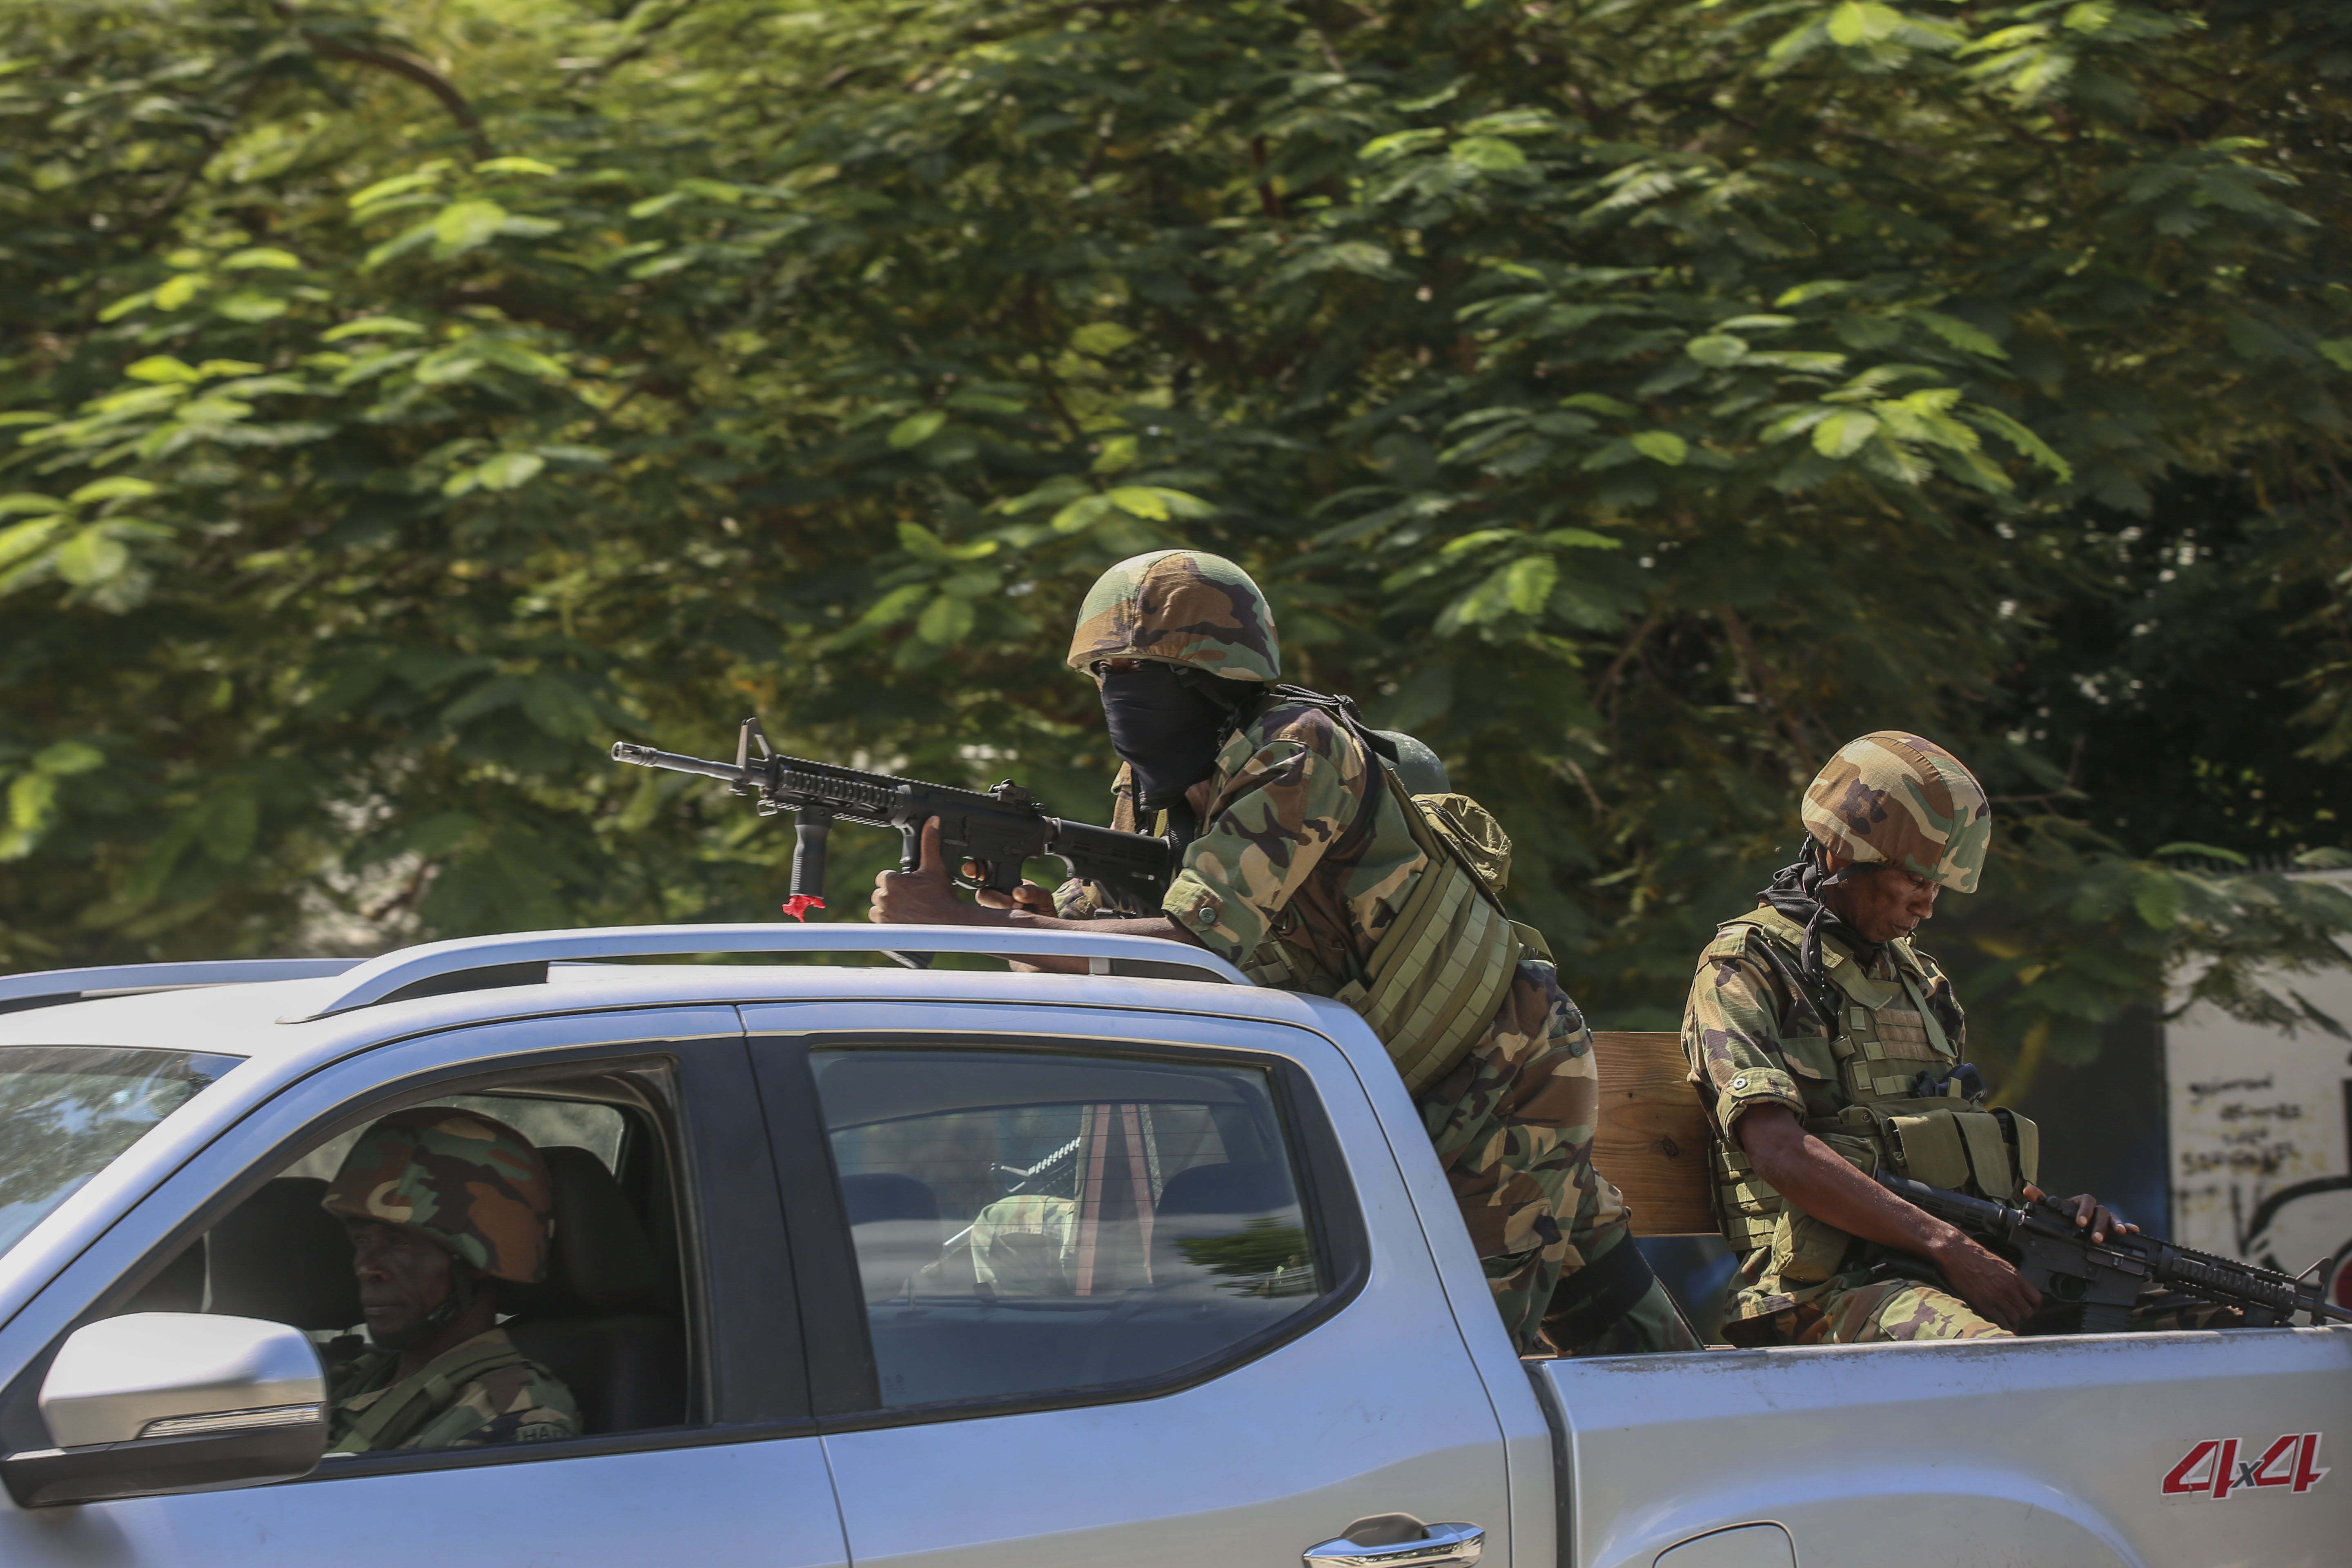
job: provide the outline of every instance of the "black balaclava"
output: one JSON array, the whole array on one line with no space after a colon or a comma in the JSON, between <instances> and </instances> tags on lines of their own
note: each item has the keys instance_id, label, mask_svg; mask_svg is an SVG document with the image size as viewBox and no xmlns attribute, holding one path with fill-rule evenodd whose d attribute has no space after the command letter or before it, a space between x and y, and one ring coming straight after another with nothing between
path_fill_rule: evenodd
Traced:
<instances>
[{"instance_id":1,"label":"black balaclava","mask_svg":"<svg viewBox=\"0 0 2352 1568\"><path fill-rule=\"evenodd\" d=\"M1248 694L1238 684L1159 662L1146 662L1132 669L1103 672L1100 697L1113 749L1133 770L1137 805L1146 816L1160 811L1185 812L1184 792L1213 773L1214 759L1236 705Z\"/></svg>"},{"instance_id":2,"label":"black balaclava","mask_svg":"<svg viewBox=\"0 0 2352 1568\"><path fill-rule=\"evenodd\" d=\"M1779 871L1758 897L1788 918L1805 926L1801 953L1801 971L1807 982L1825 984L1827 977L1819 945L1823 935L1833 936L1847 945L1866 970L1875 963L1881 945L1869 942L1829 908L1820 896L1829 889L1876 869L1873 863L1854 862L1832 874L1825 870L1820 843L1809 835L1800 859Z\"/></svg>"}]
</instances>

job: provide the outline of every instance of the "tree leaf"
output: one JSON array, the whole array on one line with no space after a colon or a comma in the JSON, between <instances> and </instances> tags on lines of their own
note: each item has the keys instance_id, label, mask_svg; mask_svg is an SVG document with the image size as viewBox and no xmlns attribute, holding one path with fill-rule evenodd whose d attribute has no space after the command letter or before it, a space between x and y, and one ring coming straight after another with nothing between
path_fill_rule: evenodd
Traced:
<instances>
[{"instance_id":1,"label":"tree leaf","mask_svg":"<svg viewBox=\"0 0 2352 1568\"><path fill-rule=\"evenodd\" d=\"M1524 152L1513 142L1494 136L1470 136L1454 142L1449 149L1451 157L1486 173L1511 172L1525 168L1528 161Z\"/></svg>"},{"instance_id":2,"label":"tree leaf","mask_svg":"<svg viewBox=\"0 0 2352 1568\"><path fill-rule=\"evenodd\" d=\"M123 374L135 380L157 384L194 383L202 378L196 368L172 355L160 354L144 357L125 367Z\"/></svg>"},{"instance_id":3,"label":"tree leaf","mask_svg":"<svg viewBox=\"0 0 2352 1568\"><path fill-rule=\"evenodd\" d=\"M56 550L56 564L58 574L76 586L88 587L100 585L117 577L129 564L129 551L123 543L110 535L103 525L92 525L82 529Z\"/></svg>"},{"instance_id":4,"label":"tree leaf","mask_svg":"<svg viewBox=\"0 0 2352 1568\"><path fill-rule=\"evenodd\" d=\"M944 647L959 645L971 629L976 617L974 606L968 599L944 594L931 600L917 621L917 635L926 642Z\"/></svg>"},{"instance_id":5,"label":"tree leaf","mask_svg":"<svg viewBox=\"0 0 2352 1568\"><path fill-rule=\"evenodd\" d=\"M247 858L254 846L259 827L259 806L250 794L226 792L214 795L200 811L194 822L194 835L208 856L221 864L235 865Z\"/></svg>"},{"instance_id":6,"label":"tree leaf","mask_svg":"<svg viewBox=\"0 0 2352 1568\"><path fill-rule=\"evenodd\" d=\"M1743 339L1729 333L1719 332L1691 339L1685 346L1685 353L1702 363L1719 368L1734 365L1746 356L1748 346Z\"/></svg>"},{"instance_id":7,"label":"tree leaf","mask_svg":"<svg viewBox=\"0 0 2352 1568\"><path fill-rule=\"evenodd\" d=\"M62 776L85 773L103 765L106 760L105 754L96 747L79 741L61 741L43 749L32 758L33 766L41 773Z\"/></svg>"},{"instance_id":8,"label":"tree leaf","mask_svg":"<svg viewBox=\"0 0 2352 1568\"><path fill-rule=\"evenodd\" d=\"M430 221L435 258L448 259L487 244L499 235L510 214L501 205L487 198L472 198L448 204Z\"/></svg>"},{"instance_id":9,"label":"tree leaf","mask_svg":"<svg viewBox=\"0 0 2352 1568\"><path fill-rule=\"evenodd\" d=\"M1540 613L1551 595L1559 575L1558 563L1549 555L1528 555L1513 562L1507 569L1505 583L1505 593L1511 608L1518 614L1531 616Z\"/></svg>"},{"instance_id":10,"label":"tree leaf","mask_svg":"<svg viewBox=\"0 0 2352 1568\"><path fill-rule=\"evenodd\" d=\"M2185 894L2178 878L2159 868L2149 868L2142 871L2134 887L2133 897L2135 909L2146 924L2152 929L2164 930L2170 928L2179 919L2185 904Z\"/></svg>"},{"instance_id":11,"label":"tree leaf","mask_svg":"<svg viewBox=\"0 0 2352 1568\"><path fill-rule=\"evenodd\" d=\"M1843 47L1886 39L1900 32L1907 21L1903 13L1890 6L1864 0L1843 0L1832 9L1825 26L1830 38Z\"/></svg>"},{"instance_id":12,"label":"tree leaf","mask_svg":"<svg viewBox=\"0 0 2352 1568\"><path fill-rule=\"evenodd\" d=\"M930 438L945 425L948 416L944 410L934 409L918 413L898 421L887 434L887 445L896 450L913 447Z\"/></svg>"},{"instance_id":13,"label":"tree leaf","mask_svg":"<svg viewBox=\"0 0 2352 1568\"><path fill-rule=\"evenodd\" d=\"M1862 449L1879 430L1881 422L1871 414L1855 409L1846 408L1835 410L1812 426L1811 439L1814 448L1823 456L1834 458L1848 458Z\"/></svg>"},{"instance_id":14,"label":"tree leaf","mask_svg":"<svg viewBox=\"0 0 2352 1568\"><path fill-rule=\"evenodd\" d=\"M1671 467L1680 467L1686 459L1689 448L1682 437L1668 431L1654 430L1633 436L1630 440L1633 449L1657 462Z\"/></svg>"},{"instance_id":15,"label":"tree leaf","mask_svg":"<svg viewBox=\"0 0 2352 1568\"><path fill-rule=\"evenodd\" d=\"M118 475L101 479L78 488L67 499L76 506L121 499L143 499L159 494L159 487L151 481L134 476Z\"/></svg>"}]
</instances>

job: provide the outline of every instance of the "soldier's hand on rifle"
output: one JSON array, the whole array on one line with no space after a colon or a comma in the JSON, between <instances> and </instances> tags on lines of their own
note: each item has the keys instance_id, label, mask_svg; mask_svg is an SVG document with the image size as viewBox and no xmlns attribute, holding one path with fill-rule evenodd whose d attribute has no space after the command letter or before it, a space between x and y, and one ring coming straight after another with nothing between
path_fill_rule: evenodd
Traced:
<instances>
[{"instance_id":1,"label":"soldier's hand on rifle","mask_svg":"<svg viewBox=\"0 0 2352 1568\"><path fill-rule=\"evenodd\" d=\"M1942 1226L1945 1232L1927 1252L1954 1293L2000 1327L2015 1331L2041 1306L2041 1295L2014 1267L1953 1226Z\"/></svg>"},{"instance_id":2,"label":"soldier's hand on rifle","mask_svg":"<svg viewBox=\"0 0 2352 1568\"><path fill-rule=\"evenodd\" d=\"M982 907L1000 910L1024 910L1034 914L1051 916L1057 912L1053 890L1033 881L1024 881L1009 894L983 887L975 891L975 901ZM961 874L967 880L977 880L982 873L976 862L967 860L962 863Z\"/></svg>"},{"instance_id":3,"label":"soldier's hand on rifle","mask_svg":"<svg viewBox=\"0 0 2352 1568\"><path fill-rule=\"evenodd\" d=\"M2098 1204L2093 1195L2085 1194L2063 1200L2049 1200L2057 1206L2073 1211L2078 1229L2088 1226L2092 1242L2104 1242L2108 1234L2138 1234L2140 1227L2120 1220L2109 1208ZM2028 1202L2046 1200L2048 1194L2029 1183L2021 1189Z\"/></svg>"},{"instance_id":4,"label":"soldier's hand on rifle","mask_svg":"<svg viewBox=\"0 0 2352 1568\"><path fill-rule=\"evenodd\" d=\"M911 871L885 871L877 875L869 907L869 920L874 923L941 924L1000 924L992 911L984 911L959 899L944 861L938 818L928 818L919 834L919 867Z\"/></svg>"}]
</instances>

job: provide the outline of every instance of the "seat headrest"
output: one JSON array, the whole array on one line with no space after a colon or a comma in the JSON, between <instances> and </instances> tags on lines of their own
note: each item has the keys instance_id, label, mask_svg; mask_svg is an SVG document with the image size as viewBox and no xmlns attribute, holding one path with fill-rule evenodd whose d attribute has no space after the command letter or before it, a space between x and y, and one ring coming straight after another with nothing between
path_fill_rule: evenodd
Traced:
<instances>
[{"instance_id":1,"label":"seat headrest","mask_svg":"<svg viewBox=\"0 0 2352 1568\"><path fill-rule=\"evenodd\" d=\"M1241 1163L1195 1166L1176 1174L1166 1182L1156 1211L1160 1217L1198 1215L1264 1215L1289 1208L1295 1202L1287 1173L1272 1163Z\"/></svg>"},{"instance_id":2,"label":"seat headrest","mask_svg":"<svg viewBox=\"0 0 2352 1568\"><path fill-rule=\"evenodd\" d=\"M908 1174L877 1173L845 1176L840 1181L849 1225L855 1226L874 1222L894 1220L939 1220L940 1213L936 1194L929 1184Z\"/></svg>"},{"instance_id":3,"label":"seat headrest","mask_svg":"<svg viewBox=\"0 0 2352 1568\"><path fill-rule=\"evenodd\" d=\"M208 1234L205 1249L209 1266L209 1312L280 1322L306 1330L348 1330L362 1321L352 1247L341 1222L320 1207L329 1184L315 1177L279 1177L266 1184L215 1225Z\"/></svg>"},{"instance_id":4,"label":"seat headrest","mask_svg":"<svg viewBox=\"0 0 2352 1568\"><path fill-rule=\"evenodd\" d=\"M499 1284L500 1309L531 1316L572 1316L614 1312L635 1306L654 1292L658 1278L655 1256L639 1218L613 1174L593 1152L573 1146L549 1146L539 1151L550 1173L553 1200L554 1233L547 1279L536 1285Z\"/></svg>"}]
</instances>

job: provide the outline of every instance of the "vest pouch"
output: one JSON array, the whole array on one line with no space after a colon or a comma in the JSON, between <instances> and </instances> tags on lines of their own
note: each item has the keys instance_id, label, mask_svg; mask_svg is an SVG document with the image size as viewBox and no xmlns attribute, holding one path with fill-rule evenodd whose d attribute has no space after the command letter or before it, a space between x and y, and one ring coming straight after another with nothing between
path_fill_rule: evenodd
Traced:
<instances>
[{"instance_id":1,"label":"vest pouch","mask_svg":"<svg viewBox=\"0 0 2352 1568\"><path fill-rule=\"evenodd\" d=\"M2015 1202L2022 1179L2022 1147L2012 1152L2009 1112L1937 1107L1915 1113L1888 1115L1885 1133L1900 1155L1904 1173L1915 1181L2003 1203ZM1910 1100L1909 1106L1935 1106L1933 1101ZM2029 1140L2038 1145L2038 1133Z\"/></svg>"},{"instance_id":2,"label":"vest pouch","mask_svg":"<svg viewBox=\"0 0 2352 1568\"><path fill-rule=\"evenodd\" d=\"M1990 1113L2001 1121L2014 1152L2016 1168L2023 1183L2039 1184L2038 1154L2039 1149L2038 1125L2032 1121L2003 1107Z\"/></svg>"},{"instance_id":3,"label":"vest pouch","mask_svg":"<svg viewBox=\"0 0 2352 1568\"><path fill-rule=\"evenodd\" d=\"M1971 1185L1971 1165L1958 1118L1948 1113L1931 1112L1921 1115L1899 1115L1890 1118L1890 1128L1901 1153L1903 1165L1912 1180L1953 1191L1968 1191Z\"/></svg>"},{"instance_id":4,"label":"vest pouch","mask_svg":"<svg viewBox=\"0 0 2352 1568\"><path fill-rule=\"evenodd\" d=\"M1490 893L1500 895L1507 885L1512 853L1511 840L1494 816L1470 796L1457 794L1413 795L1410 802L1429 829L1438 836Z\"/></svg>"}]
</instances>

